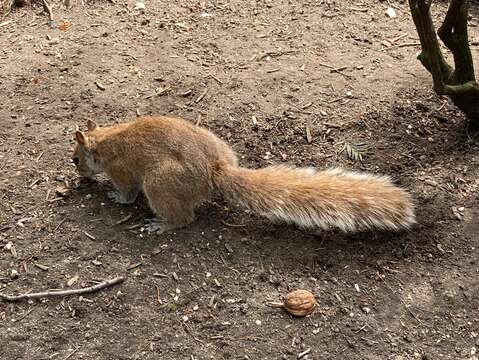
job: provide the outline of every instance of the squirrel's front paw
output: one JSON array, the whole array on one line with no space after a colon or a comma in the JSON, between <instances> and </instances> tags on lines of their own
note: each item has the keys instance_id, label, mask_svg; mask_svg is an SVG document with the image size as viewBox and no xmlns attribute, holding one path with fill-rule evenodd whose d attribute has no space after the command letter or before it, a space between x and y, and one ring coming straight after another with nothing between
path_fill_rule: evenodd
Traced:
<instances>
[{"instance_id":1,"label":"squirrel's front paw","mask_svg":"<svg viewBox=\"0 0 479 360\"><path fill-rule=\"evenodd\" d=\"M107 195L113 202L120 204L129 204L130 202L119 192L115 190L116 191L109 191Z\"/></svg>"}]
</instances>

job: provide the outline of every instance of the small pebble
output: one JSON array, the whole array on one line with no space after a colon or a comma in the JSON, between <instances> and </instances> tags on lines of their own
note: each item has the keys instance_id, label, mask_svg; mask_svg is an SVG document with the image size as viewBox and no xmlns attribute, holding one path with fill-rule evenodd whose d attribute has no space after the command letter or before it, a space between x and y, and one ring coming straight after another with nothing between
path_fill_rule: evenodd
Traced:
<instances>
[{"instance_id":1,"label":"small pebble","mask_svg":"<svg viewBox=\"0 0 479 360\"><path fill-rule=\"evenodd\" d=\"M19 277L19 274L17 270L13 269L12 268L10 275L11 279L15 279Z\"/></svg>"},{"instance_id":2,"label":"small pebble","mask_svg":"<svg viewBox=\"0 0 479 360\"><path fill-rule=\"evenodd\" d=\"M50 45L55 45L59 44L60 40L59 38L53 38L47 43Z\"/></svg>"}]
</instances>

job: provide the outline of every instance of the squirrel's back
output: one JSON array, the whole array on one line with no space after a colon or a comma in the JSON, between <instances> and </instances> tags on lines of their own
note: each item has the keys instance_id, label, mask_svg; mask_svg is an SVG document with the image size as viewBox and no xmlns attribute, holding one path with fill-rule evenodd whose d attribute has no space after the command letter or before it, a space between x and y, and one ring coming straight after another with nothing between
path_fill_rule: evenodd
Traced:
<instances>
[{"instance_id":1,"label":"squirrel's back","mask_svg":"<svg viewBox=\"0 0 479 360\"><path fill-rule=\"evenodd\" d=\"M117 155L121 151L122 160L131 167L148 167L153 163L160 162L166 159L173 159L201 167L208 167L216 161L221 160L233 165L237 164L237 157L229 145L209 131L182 119L160 116L156 117L141 117L131 122L98 128L88 134L98 140L97 151L106 155Z\"/></svg>"}]
</instances>

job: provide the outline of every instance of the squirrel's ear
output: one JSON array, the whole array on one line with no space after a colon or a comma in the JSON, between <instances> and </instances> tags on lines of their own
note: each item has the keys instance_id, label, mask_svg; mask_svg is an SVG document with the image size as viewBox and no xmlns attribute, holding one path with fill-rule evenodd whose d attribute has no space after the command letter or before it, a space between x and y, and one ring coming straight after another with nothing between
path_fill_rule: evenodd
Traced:
<instances>
[{"instance_id":1,"label":"squirrel's ear","mask_svg":"<svg viewBox=\"0 0 479 360\"><path fill-rule=\"evenodd\" d=\"M77 130L75 133L75 138L78 143L85 146L87 144L87 140L86 137L83 132Z\"/></svg>"},{"instance_id":2,"label":"squirrel's ear","mask_svg":"<svg viewBox=\"0 0 479 360\"><path fill-rule=\"evenodd\" d=\"M92 131L96 129L97 127L97 125L95 121L91 120L87 120L87 127L88 131Z\"/></svg>"}]
</instances>

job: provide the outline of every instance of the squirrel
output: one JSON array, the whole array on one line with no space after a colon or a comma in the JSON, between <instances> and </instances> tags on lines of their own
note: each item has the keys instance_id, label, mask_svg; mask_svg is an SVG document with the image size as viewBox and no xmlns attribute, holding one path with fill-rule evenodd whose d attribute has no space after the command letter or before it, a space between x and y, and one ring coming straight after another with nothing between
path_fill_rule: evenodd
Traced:
<instances>
[{"instance_id":1,"label":"squirrel","mask_svg":"<svg viewBox=\"0 0 479 360\"><path fill-rule=\"evenodd\" d=\"M271 220L295 224L301 228L318 230L336 228L348 233L375 229L397 231L410 228L415 222L414 205L411 196L403 189L393 184L389 177L361 172L354 172L337 168L320 171L310 167L306 168L278 165L257 169L249 169L239 166L237 156L230 146L211 132L182 119L161 116L157 117L141 117L131 122L100 128L94 121L88 120L86 133L79 130L75 132L76 145L72 159L80 176L87 177L103 172L109 176L116 190L107 195L120 204L132 204L142 190L152 210L161 221L151 225L148 230L163 232L188 225L194 221L194 208L202 202L209 199L214 192L218 192L225 198Z\"/></svg>"}]
</instances>

